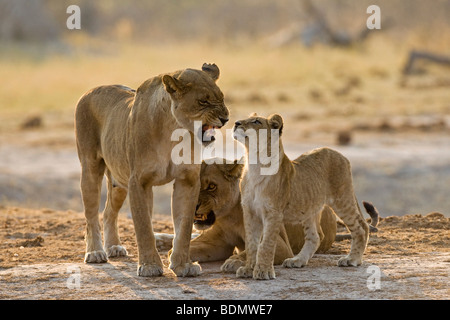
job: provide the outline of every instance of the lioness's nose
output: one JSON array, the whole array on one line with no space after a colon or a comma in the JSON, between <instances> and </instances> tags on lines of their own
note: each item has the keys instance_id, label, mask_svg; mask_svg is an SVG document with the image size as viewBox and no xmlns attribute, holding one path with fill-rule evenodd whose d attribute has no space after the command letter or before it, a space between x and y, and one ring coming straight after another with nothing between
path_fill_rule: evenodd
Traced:
<instances>
[{"instance_id":1,"label":"lioness's nose","mask_svg":"<svg viewBox=\"0 0 450 320\"><path fill-rule=\"evenodd\" d=\"M221 120L222 125L225 125L229 120L230 119L219 118L220 122Z\"/></svg>"},{"instance_id":2,"label":"lioness's nose","mask_svg":"<svg viewBox=\"0 0 450 320\"><path fill-rule=\"evenodd\" d=\"M236 121L235 124L235 126L240 126L242 123L240 121Z\"/></svg>"}]
</instances>

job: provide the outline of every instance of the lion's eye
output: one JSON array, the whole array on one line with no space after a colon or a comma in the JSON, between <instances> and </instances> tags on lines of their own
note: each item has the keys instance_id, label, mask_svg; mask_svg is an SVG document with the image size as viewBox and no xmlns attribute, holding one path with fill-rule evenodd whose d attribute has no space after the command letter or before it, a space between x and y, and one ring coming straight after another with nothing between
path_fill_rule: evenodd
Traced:
<instances>
[{"instance_id":1,"label":"lion's eye","mask_svg":"<svg viewBox=\"0 0 450 320\"><path fill-rule=\"evenodd\" d=\"M212 183L211 182L208 186L208 190L211 191L212 191L216 189L216 185Z\"/></svg>"},{"instance_id":2,"label":"lion's eye","mask_svg":"<svg viewBox=\"0 0 450 320\"><path fill-rule=\"evenodd\" d=\"M263 124L257 119L256 119L252 121L252 123L257 124Z\"/></svg>"},{"instance_id":3,"label":"lion's eye","mask_svg":"<svg viewBox=\"0 0 450 320\"><path fill-rule=\"evenodd\" d=\"M209 102L206 100L199 100L198 103L203 106L205 106L209 105Z\"/></svg>"}]
</instances>

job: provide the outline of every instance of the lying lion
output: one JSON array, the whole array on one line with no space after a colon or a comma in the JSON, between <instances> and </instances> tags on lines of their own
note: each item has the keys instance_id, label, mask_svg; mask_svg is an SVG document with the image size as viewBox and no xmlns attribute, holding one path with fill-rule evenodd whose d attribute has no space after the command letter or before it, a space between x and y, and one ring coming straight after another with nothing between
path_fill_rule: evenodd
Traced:
<instances>
[{"instance_id":1,"label":"lying lion","mask_svg":"<svg viewBox=\"0 0 450 320\"><path fill-rule=\"evenodd\" d=\"M208 165L203 161L200 174L201 188L194 223L195 229L203 232L191 241L190 251L191 259L201 262L226 260L221 269L227 272L234 272L245 263L245 234L239 185L244 165L239 164L237 160L230 164L226 164L224 159L219 159ZM277 246L275 254L274 263L279 264L300 251L304 243L304 235L303 228L299 225L284 223L284 230L277 237ZM347 234L336 234L337 227L335 214L330 207L325 206L319 216L320 222L317 227L321 242L317 252L322 254L330 248L335 240L349 239ZM363 201L366 210L372 218L371 224L375 227L378 222L378 213L372 205ZM371 226L373 231L377 229ZM288 238L284 237L284 232ZM237 254L232 254L236 250Z\"/></svg>"},{"instance_id":2,"label":"lying lion","mask_svg":"<svg viewBox=\"0 0 450 320\"><path fill-rule=\"evenodd\" d=\"M178 276L196 276L200 274L200 265L191 262L189 251L194 214L200 187L199 176L201 165L187 163L175 164L172 158L172 151L179 141L172 141L172 133L178 129L183 129L193 139L201 139L204 144L211 143L204 140L205 133L221 127L228 121L229 112L224 103L224 95L216 84L220 72L216 65L203 64L202 70L188 69L153 77L144 82L136 91L120 85L101 86L91 90L81 97L76 108L75 119L77 150L81 165L81 188L86 220L86 246L85 263L104 263L110 257L127 255L126 249L122 246L118 232L117 223L118 213L128 193L138 248L138 262L137 275L142 276L160 276L163 272L163 265L156 247L156 242L151 223L153 203L153 186L164 185L175 179L172 200L172 215L175 231L174 248L170 258L170 269ZM103 175L107 178L107 201L103 216L104 245L103 244L98 212ZM196 133L194 121L201 121L201 126Z\"/></svg>"},{"instance_id":3,"label":"lying lion","mask_svg":"<svg viewBox=\"0 0 450 320\"><path fill-rule=\"evenodd\" d=\"M359 266L369 238L369 226L363 217L354 193L350 163L343 155L329 148L321 148L302 155L292 162L285 154L281 140L283 121L281 115L275 114L267 118L255 116L235 122L233 137L237 140L245 143L245 166L240 186L241 190L246 242L246 263L236 271L237 277L252 277L256 279L275 279L274 263L279 233L285 222L304 226L305 241L299 253L293 257L288 257L283 263L284 267L304 267L319 247L321 239L318 229L318 218L324 206L330 206L343 221L351 232L352 240L350 253L338 261L338 266ZM266 176L261 173L268 165L260 160L263 154L278 154L275 160L276 169ZM259 159L253 163L248 159L253 151ZM257 140L252 143L250 133L254 133Z\"/></svg>"}]
</instances>

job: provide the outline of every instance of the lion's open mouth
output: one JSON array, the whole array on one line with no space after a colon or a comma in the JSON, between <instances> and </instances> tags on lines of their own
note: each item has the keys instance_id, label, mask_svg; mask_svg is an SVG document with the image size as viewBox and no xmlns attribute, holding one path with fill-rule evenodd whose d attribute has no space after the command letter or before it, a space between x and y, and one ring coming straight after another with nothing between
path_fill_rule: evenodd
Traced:
<instances>
[{"instance_id":1,"label":"lion's open mouth","mask_svg":"<svg viewBox=\"0 0 450 320\"><path fill-rule=\"evenodd\" d=\"M194 222L195 225L210 226L213 224L214 224L216 218L214 212L211 210L209 213L205 214L200 214L196 213L195 215Z\"/></svg>"},{"instance_id":2,"label":"lion's open mouth","mask_svg":"<svg viewBox=\"0 0 450 320\"><path fill-rule=\"evenodd\" d=\"M216 129L220 129L220 127L214 126L208 124L204 124L202 127L202 142L208 142L215 141L215 131Z\"/></svg>"}]
</instances>

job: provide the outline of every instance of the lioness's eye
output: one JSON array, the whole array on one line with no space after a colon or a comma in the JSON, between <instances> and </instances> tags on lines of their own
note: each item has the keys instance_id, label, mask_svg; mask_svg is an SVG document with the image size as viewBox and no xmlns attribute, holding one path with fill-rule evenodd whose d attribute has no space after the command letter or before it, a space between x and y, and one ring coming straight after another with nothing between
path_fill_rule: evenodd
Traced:
<instances>
[{"instance_id":1,"label":"lioness's eye","mask_svg":"<svg viewBox=\"0 0 450 320\"><path fill-rule=\"evenodd\" d=\"M212 183L211 182L208 186L208 190L211 191L212 191L216 189L216 185Z\"/></svg>"},{"instance_id":2,"label":"lioness's eye","mask_svg":"<svg viewBox=\"0 0 450 320\"><path fill-rule=\"evenodd\" d=\"M203 106L208 105L209 105L209 102L206 100L200 100L198 101L200 105L205 105Z\"/></svg>"},{"instance_id":3,"label":"lioness's eye","mask_svg":"<svg viewBox=\"0 0 450 320\"><path fill-rule=\"evenodd\" d=\"M256 119L252 121L252 123L257 124L263 124L257 119Z\"/></svg>"}]
</instances>

